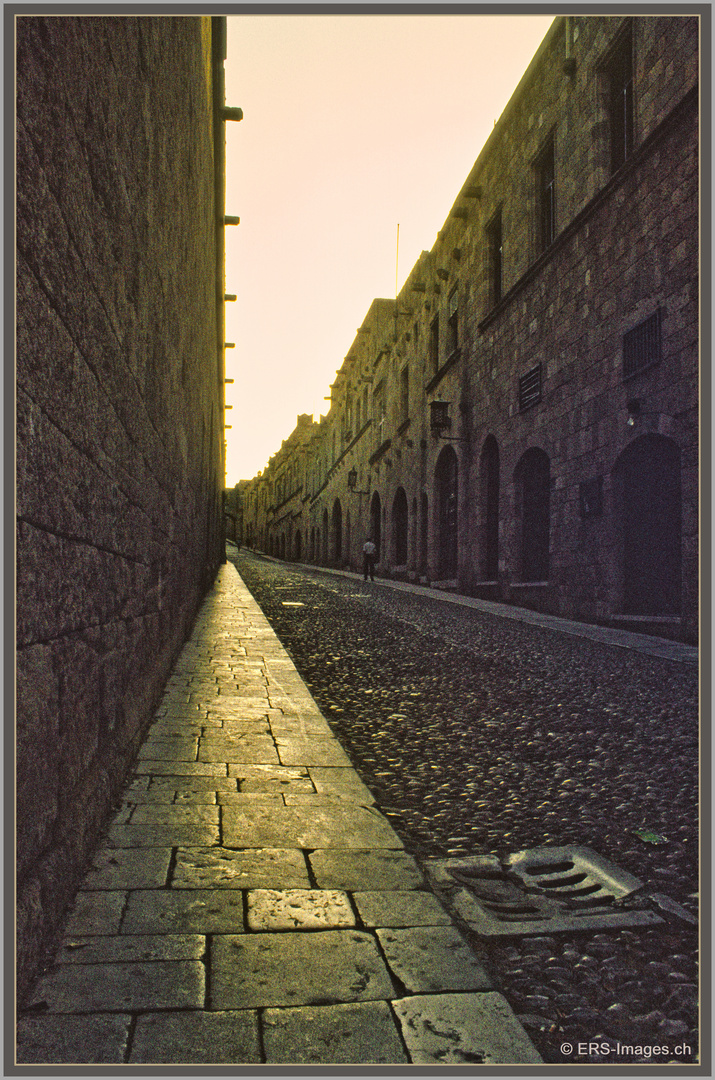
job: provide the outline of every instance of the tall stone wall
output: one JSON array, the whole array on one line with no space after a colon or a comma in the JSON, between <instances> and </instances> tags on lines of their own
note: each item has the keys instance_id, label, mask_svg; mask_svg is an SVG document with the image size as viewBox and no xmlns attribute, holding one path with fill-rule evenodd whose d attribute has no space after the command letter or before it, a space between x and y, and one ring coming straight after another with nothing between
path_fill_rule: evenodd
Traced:
<instances>
[{"instance_id":1,"label":"tall stone wall","mask_svg":"<svg viewBox=\"0 0 715 1080\"><path fill-rule=\"evenodd\" d=\"M223 555L221 509L223 478L222 360L216 343L222 335L216 269L217 209L214 180L214 117L211 19L194 17L21 17L17 19L17 772L18 969L20 994L33 976L126 774L172 663Z\"/></svg>"}]
</instances>

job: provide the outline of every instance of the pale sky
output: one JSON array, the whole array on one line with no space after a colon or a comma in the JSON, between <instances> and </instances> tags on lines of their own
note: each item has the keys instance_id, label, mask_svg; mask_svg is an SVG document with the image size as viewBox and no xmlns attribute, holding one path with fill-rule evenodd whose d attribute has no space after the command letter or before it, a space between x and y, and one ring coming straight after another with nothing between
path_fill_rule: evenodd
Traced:
<instances>
[{"instance_id":1,"label":"pale sky","mask_svg":"<svg viewBox=\"0 0 715 1080\"><path fill-rule=\"evenodd\" d=\"M399 225L398 287L403 284L422 250L429 250L480 151L552 22L552 16L422 15L297 15L235 15L227 19L226 103L244 109L244 121L226 123L227 159L226 214L240 216L241 225L226 228L226 292L238 294L238 302L226 304L226 339L237 347L226 351L227 400L227 486L256 475L293 429L298 413L326 414L330 386L374 297L395 296L397 231Z\"/></svg>"}]
</instances>

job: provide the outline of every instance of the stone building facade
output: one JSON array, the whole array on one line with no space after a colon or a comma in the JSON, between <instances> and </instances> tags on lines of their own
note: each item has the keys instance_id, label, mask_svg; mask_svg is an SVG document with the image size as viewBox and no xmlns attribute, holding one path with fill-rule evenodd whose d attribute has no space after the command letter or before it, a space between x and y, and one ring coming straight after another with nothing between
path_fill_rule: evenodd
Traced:
<instances>
[{"instance_id":1,"label":"stone building facade","mask_svg":"<svg viewBox=\"0 0 715 1080\"><path fill-rule=\"evenodd\" d=\"M207 17L51 16L16 16L17 74L17 772L17 963L20 996L35 973L124 782L170 669L223 558L221 497L224 480L223 159L225 19Z\"/></svg>"},{"instance_id":2,"label":"stone building facade","mask_svg":"<svg viewBox=\"0 0 715 1080\"><path fill-rule=\"evenodd\" d=\"M296 432L248 489L246 524L262 549L276 555L357 569L365 536L370 532L379 546L379 572L586 621L621 625L695 641L698 627L699 168L698 164L699 22L694 16L575 16L556 19L458 194L433 248L423 252L397 298L374 300L336 376L328 415ZM289 519L302 537L300 550L290 543L284 514L278 514L277 477L293 467L296 484Z\"/></svg>"}]
</instances>

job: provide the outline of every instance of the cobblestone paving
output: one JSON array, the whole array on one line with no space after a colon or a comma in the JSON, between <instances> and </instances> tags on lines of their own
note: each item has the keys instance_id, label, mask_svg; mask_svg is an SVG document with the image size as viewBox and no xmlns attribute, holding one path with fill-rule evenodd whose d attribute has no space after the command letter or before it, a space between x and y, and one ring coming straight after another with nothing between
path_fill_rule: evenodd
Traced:
<instances>
[{"instance_id":1,"label":"cobblestone paving","mask_svg":"<svg viewBox=\"0 0 715 1080\"><path fill-rule=\"evenodd\" d=\"M239 553L236 564L357 769L408 850L418 857L507 853L542 844L585 844L642 879L650 890L665 893L696 914L698 881L698 683L696 667L590 641L438 601L431 593L407 593L352 578L332 576ZM688 1062L697 1059L697 933L681 920L668 918L661 929L523 938L487 947L494 976L547 1062L560 1063ZM666 841L652 844L636 836L636 829ZM582 1048L581 1043L601 1044L597 1051Z\"/></svg>"},{"instance_id":2,"label":"cobblestone paving","mask_svg":"<svg viewBox=\"0 0 715 1080\"><path fill-rule=\"evenodd\" d=\"M17 1022L17 1061L23 1065L170 1064L178 1065L535 1064L542 1060L473 948L431 892L418 865L379 810L234 567L222 566L168 681L123 798L81 884L51 963L38 979Z\"/></svg>"}]
</instances>

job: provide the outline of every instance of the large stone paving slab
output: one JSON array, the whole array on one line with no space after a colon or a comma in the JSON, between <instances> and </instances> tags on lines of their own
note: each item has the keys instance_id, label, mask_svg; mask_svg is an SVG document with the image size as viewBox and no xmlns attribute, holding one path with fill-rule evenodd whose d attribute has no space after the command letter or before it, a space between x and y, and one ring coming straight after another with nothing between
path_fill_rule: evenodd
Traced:
<instances>
[{"instance_id":1,"label":"large stone paving slab","mask_svg":"<svg viewBox=\"0 0 715 1080\"><path fill-rule=\"evenodd\" d=\"M228 777L226 763L169 760L145 759L136 762L135 770L138 775L149 774L156 776L166 775L171 776L212 777L223 778Z\"/></svg>"},{"instance_id":2,"label":"large stone paving slab","mask_svg":"<svg viewBox=\"0 0 715 1080\"><path fill-rule=\"evenodd\" d=\"M262 1062L258 1030L258 1019L256 1011L215 1012L147 1013L138 1018L129 1059L129 1063L214 1064L253 1064Z\"/></svg>"},{"instance_id":3,"label":"large stone paving slab","mask_svg":"<svg viewBox=\"0 0 715 1080\"><path fill-rule=\"evenodd\" d=\"M288 1005L321 1004L345 1001L386 999L393 996L391 979L373 939L367 934L353 930L331 930L311 933L259 933L240 936L216 936L213 941L211 971L211 1003L213 1009L253 1008Z\"/></svg>"},{"instance_id":4,"label":"large stone paving slab","mask_svg":"<svg viewBox=\"0 0 715 1080\"><path fill-rule=\"evenodd\" d=\"M310 766L309 774L318 792L326 794L332 794L347 798L351 798L362 805L372 805L375 800L367 787L362 782L353 768Z\"/></svg>"},{"instance_id":5,"label":"large stone paving slab","mask_svg":"<svg viewBox=\"0 0 715 1080\"><path fill-rule=\"evenodd\" d=\"M321 715L307 716L287 716L281 713L278 717L272 717L270 722L271 730L274 736L281 739L292 738L303 739L307 737L313 737L334 738L334 734L326 720Z\"/></svg>"},{"instance_id":6,"label":"large stone paving slab","mask_svg":"<svg viewBox=\"0 0 715 1080\"><path fill-rule=\"evenodd\" d=\"M267 1009L263 1018L263 1038L267 1064L309 1065L344 1064L405 1064L409 1062L396 1029L394 1019L386 1002L379 1001L279 1009Z\"/></svg>"},{"instance_id":7,"label":"large stone paving slab","mask_svg":"<svg viewBox=\"0 0 715 1080\"><path fill-rule=\"evenodd\" d=\"M450 917L433 894L417 890L407 891L384 891L353 892L353 898L364 925L371 927L400 927L446 925L452 924Z\"/></svg>"},{"instance_id":8,"label":"large stone paving slab","mask_svg":"<svg viewBox=\"0 0 715 1080\"><path fill-rule=\"evenodd\" d=\"M281 763L287 766L297 765L312 766L320 766L349 767L352 763L338 741L334 738L309 737L303 738L292 738L276 734L276 742Z\"/></svg>"},{"instance_id":9,"label":"large stone paving slab","mask_svg":"<svg viewBox=\"0 0 715 1080\"><path fill-rule=\"evenodd\" d=\"M403 929L377 929L377 935L391 969L409 991L419 993L453 990L483 990L492 988L492 983L467 943L453 926L429 926Z\"/></svg>"},{"instance_id":10,"label":"large stone paving slab","mask_svg":"<svg viewBox=\"0 0 715 1080\"><path fill-rule=\"evenodd\" d=\"M205 969L203 963L196 961L175 961L169 962L59 965L51 969L36 985L30 1008L45 1002L50 1012L68 1013L119 1012L152 1009L177 1008L203 1008L204 1002Z\"/></svg>"},{"instance_id":11,"label":"large stone paving slab","mask_svg":"<svg viewBox=\"0 0 715 1080\"><path fill-rule=\"evenodd\" d=\"M344 808L306 807L276 807L269 816L249 812L238 806L228 805L223 808L223 845L231 847L296 847L312 849L319 848L402 848L401 842L388 823L379 813L369 808L351 805Z\"/></svg>"},{"instance_id":12,"label":"large stone paving slab","mask_svg":"<svg viewBox=\"0 0 715 1080\"><path fill-rule=\"evenodd\" d=\"M102 847L93 858L92 868L86 875L82 885L85 890L156 888L163 888L166 884L171 855L171 847L138 849L134 848L113 848Z\"/></svg>"},{"instance_id":13,"label":"large stone paving slab","mask_svg":"<svg viewBox=\"0 0 715 1080\"><path fill-rule=\"evenodd\" d=\"M255 889L248 892L247 901L248 925L251 930L323 929L355 926L355 917L346 893L336 890L293 889L287 890Z\"/></svg>"},{"instance_id":14,"label":"large stone paving slab","mask_svg":"<svg viewBox=\"0 0 715 1080\"><path fill-rule=\"evenodd\" d=\"M228 766L229 775L239 786L241 792L265 792L270 793L287 791L296 792L312 793L316 790L305 768L289 768L281 766L238 764L232 764Z\"/></svg>"},{"instance_id":15,"label":"large stone paving slab","mask_svg":"<svg viewBox=\"0 0 715 1080\"><path fill-rule=\"evenodd\" d=\"M215 805L182 805L150 804L137 807L132 815L131 825L149 824L170 825L219 825L219 808Z\"/></svg>"},{"instance_id":16,"label":"large stone paving slab","mask_svg":"<svg viewBox=\"0 0 715 1080\"><path fill-rule=\"evenodd\" d=\"M180 824L165 825L159 824L137 824L112 825L108 831L108 842L118 848L140 847L208 846L219 842L218 825Z\"/></svg>"},{"instance_id":17,"label":"large stone paving slab","mask_svg":"<svg viewBox=\"0 0 715 1080\"><path fill-rule=\"evenodd\" d=\"M119 1064L124 1063L130 1025L132 1017L127 1014L21 1016L17 1028L17 1062L23 1064Z\"/></svg>"},{"instance_id":18,"label":"large stone paving slab","mask_svg":"<svg viewBox=\"0 0 715 1080\"><path fill-rule=\"evenodd\" d=\"M145 961L198 960L203 958L206 948L205 936L200 935L165 934L161 935L132 935L74 936L65 938L54 959L55 964L91 964L121 962Z\"/></svg>"},{"instance_id":19,"label":"large stone paving slab","mask_svg":"<svg viewBox=\"0 0 715 1080\"><path fill-rule=\"evenodd\" d=\"M67 934L93 935L114 934L118 932L128 893L124 891L79 891L64 929Z\"/></svg>"},{"instance_id":20,"label":"large stone paving slab","mask_svg":"<svg viewBox=\"0 0 715 1080\"><path fill-rule=\"evenodd\" d=\"M472 993L419 996L391 1002L402 1025L403 1036L413 1062L417 1064L483 1064L487 1065L540 1064L541 1059L502 995L497 993Z\"/></svg>"},{"instance_id":21,"label":"large stone paving slab","mask_svg":"<svg viewBox=\"0 0 715 1080\"><path fill-rule=\"evenodd\" d=\"M353 851L329 850L314 850L308 857L319 887L344 889L348 891L363 890L366 883L379 890L406 890L418 888L424 884L423 875L413 858L403 851Z\"/></svg>"},{"instance_id":22,"label":"large stone paving slab","mask_svg":"<svg viewBox=\"0 0 715 1080\"><path fill-rule=\"evenodd\" d=\"M160 891L138 891L130 893L121 927L122 934L194 933L198 934L221 933L240 933L244 928L242 894L229 889L197 890L172 889Z\"/></svg>"},{"instance_id":23,"label":"large stone paving slab","mask_svg":"<svg viewBox=\"0 0 715 1080\"><path fill-rule=\"evenodd\" d=\"M199 760L207 762L217 762L263 764L280 764L278 754L272 738L268 737L252 736L248 734L244 736L222 737L212 735L201 739L199 751Z\"/></svg>"},{"instance_id":24,"label":"large stone paving slab","mask_svg":"<svg viewBox=\"0 0 715 1080\"><path fill-rule=\"evenodd\" d=\"M224 791L238 791L236 779L224 776L212 776L161 775L152 777L148 792L156 791L162 793L166 792L173 796L181 792L201 791L201 790L213 792Z\"/></svg>"},{"instance_id":25,"label":"large stone paving slab","mask_svg":"<svg viewBox=\"0 0 715 1080\"><path fill-rule=\"evenodd\" d=\"M178 849L172 884L179 890L213 888L229 889L272 888L283 889L309 887L310 882L305 858L300 851L281 849L253 849L245 851L237 851L221 848L199 849Z\"/></svg>"},{"instance_id":26,"label":"large stone paving slab","mask_svg":"<svg viewBox=\"0 0 715 1080\"><path fill-rule=\"evenodd\" d=\"M157 738L150 735L141 748L139 754L139 759L176 760L195 761L198 742L198 737Z\"/></svg>"}]
</instances>

